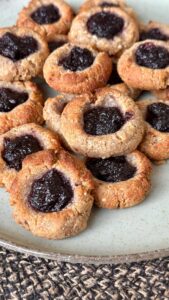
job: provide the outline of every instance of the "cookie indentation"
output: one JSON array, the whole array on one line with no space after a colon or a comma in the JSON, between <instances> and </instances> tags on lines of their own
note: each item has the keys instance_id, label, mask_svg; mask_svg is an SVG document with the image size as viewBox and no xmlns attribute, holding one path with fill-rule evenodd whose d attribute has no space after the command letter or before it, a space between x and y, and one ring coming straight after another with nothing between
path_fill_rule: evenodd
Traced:
<instances>
[{"instance_id":1,"label":"cookie indentation","mask_svg":"<svg viewBox=\"0 0 169 300\"><path fill-rule=\"evenodd\" d=\"M52 4L48 5L45 5L40 7L35 11L31 14L31 17L37 24L42 25L48 24L52 24L56 22L60 19L61 15L60 17L59 9L55 6Z\"/></svg>"},{"instance_id":2,"label":"cookie indentation","mask_svg":"<svg viewBox=\"0 0 169 300\"><path fill-rule=\"evenodd\" d=\"M22 104L27 101L29 96L28 95L26 92L20 92L13 90L9 88L0 88L0 112L8 112L15 108L17 106L21 104Z\"/></svg>"},{"instance_id":3,"label":"cookie indentation","mask_svg":"<svg viewBox=\"0 0 169 300\"><path fill-rule=\"evenodd\" d=\"M148 43L150 42L143 44L138 47L135 54L136 62L139 65L147 68L156 69L162 69L166 68L169 64L169 53L167 49L161 46L157 46L152 43Z\"/></svg>"},{"instance_id":4,"label":"cookie indentation","mask_svg":"<svg viewBox=\"0 0 169 300\"><path fill-rule=\"evenodd\" d=\"M73 48L72 48L69 54L61 59L58 64L63 66L65 68L63 69L69 70L74 72L79 71L81 71L89 67L93 64L94 60L94 57L92 53L87 49L85 48L75 47Z\"/></svg>"},{"instance_id":5,"label":"cookie indentation","mask_svg":"<svg viewBox=\"0 0 169 300\"><path fill-rule=\"evenodd\" d=\"M36 210L42 212L57 212L65 208L71 201L73 197L73 191L70 183L61 172L60 172L55 169L51 169L51 170L47 172L40 178L34 181L32 185L30 193L28 197L28 202L31 207Z\"/></svg>"},{"instance_id":6,"label":"cookie indentation","mask_svg":"<svg viewBox=\"0 0 169 300\"><path fill-rule=\"evenodd\" d=\"M124 20L120 17L115 14L108 12L102 11L91 16L88 21L87 24L87 28L89 32L93 35L95 35L100 38L112 39L122 31L124 26Z\"/></svg>"},{"instance_id":7,"label":"cookie indentation","mask_svg":"<svg viewBox=\"0 0 169 300\"><path fill-rule=\"evenodd\" d=\"M0 55L1 55L10 59L14 62L22 59L34 53L38 50L38 44L36 40L32 37L28 36L23 37L19 37L9 32L6 32L0 39Z\"/></svg>"},{"instance_id":8,"label":"cookie indentation","mask_svg":"<svg viewBox=\"0 0 169 300\"><path fill-rule=\"evenodd\" d=\"M113 182L111 183L118 182L128 180L134 176L136 172L136 168L132 165L126 160L125 156L120 156L118 157L111 157L106 159L96 158L89 158L86 163L87 168L90 170L94 177L102 181L109 182Z\"/></svg>"},{"instance_id":9,"label":"cookie indentation","mask_svg":"<svg viewBox=\"0 0 169 300\"><path fill-rule=\"evenodd\" d=\"M162 132L169 132L169 106L163 103L154 103L150 105L149 105L147 109L146 121L155 129Z\"/></svg>"},{"instance_id":10,"label":"cookie indentation","mask_svg":"<svg viewBox=\"0 0 169 300\"><path fill-rule=\"evenodd\" d=\"M49 40L48 45L50 52L50 53L57 49L58 48L64 45L65 44L67 43L63 40L57 40L55 41L50 41Z\"/></svg>"},{"instance_id":11,"label":"cookie indentation","mask_svg":"<svg viewBox=\"0 0 169 300\"><path fill-rule=\"evenodd\" d=\"M34 53L38 50L38 44L36 40L32 37L28 36L20 37L16 36L13 34L9 32L5 34L0 38L0 55L1 55L12 60L14 62L25 58Z\"/></svg>"},{"instance_id":12,"label":"cookie indentation","mask_svg":"<svg viewBox=\"0 0 169 300\"><path fill-rule=\"evenodd\" d=\"M42 146L41 146L39 141L34 137L31 135L23 135L25 136L20 136L13 139L7 138L4 139L4 148L2 153L2 157L9 167L9 168L13 168L17 171L19 171L22 167L22 162L25 157L30 154L43 150Z\"/></svg>"},{"instance_id":13,"label":"cookie indentation","mask_svg":"<svg viewBox=\"0 0 169 300\"><path fill-rule=\"evenodd\" d=\"M115 107L97 107L89 110L84 113L84 129L87 134L94 135L102 135L111 134L116 132L124 125L125 121L125 120L119 108Z\"/></svg>"},{"instance_id":14,"label":"cookie indentation","mask_svg":"<svg viewBox=\"0 0 169 300\"><path fill-rule=\"evenodd\" d=\"M140 41L142 41L148 39L158 40L167 41L169 40L169 36L165 35L167 34L162 33L160 29L158 28L154 28L150 29L151 30L141 32L140 37Z\"/></svg>"}]
</instances>

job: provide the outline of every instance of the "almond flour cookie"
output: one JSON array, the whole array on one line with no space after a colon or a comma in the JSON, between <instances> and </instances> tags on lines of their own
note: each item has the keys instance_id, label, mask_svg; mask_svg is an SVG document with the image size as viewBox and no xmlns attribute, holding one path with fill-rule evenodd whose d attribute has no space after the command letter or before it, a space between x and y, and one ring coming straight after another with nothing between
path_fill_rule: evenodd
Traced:
<instances>
[{"instance_id":1,"label":"almond flour cookie","mask_svg":"<svg viewBox=\"0 0 169 300\"><path fill-rule=\"evenodd\" d=\"M58 151L60 147L59 139L57 135L42 127L33 123L32 124L28 124L17 127L0 136L0 185L6 187L9 191L13 182L16 177L18 172L22 169L22 163L25 158L29 155L46 149L53 149Z\"/></svg>"},{"instance_id":2,"label":"almond flour cookie","mask_svg":"<svg viewBox=\"0 0 169 300\"><path fill-rule=\"evenodd\" d=\"M164 160L169 158L169 101L165 101L152 99L146 99L148 100L143 100L139 102L138 103L139 107L141 110L146 123L146 132L143 140L140 146L140 150L146 154L150 159L158 161Z\"/></svg>"},{"instance_id":3,"label":"almond flour cookie","mask_svg":"<svg viewBox=\"0 0 169 300\"><path fill-rule=\"evenodd\" d=\"M22 81L28 80L42 72L43 65L49 53L48 47L46 41L38 34L30 29L24 28L11 27L9 28L1 28L0 31L0 80L11 81L24 80Z\"/></svg>"},{"instance_id":4,"label":"almond flour cookie","mask_svg":"<svg viewBox=\"0 0 169 300\"><path fill-rule=\"evenodd\" d=\"M85 229L86 229L91 210L93 203L93 197L90 195L93 188L93 182L89 173L82 163L64 151L57 153L50 151L45 151L29 156L24 162L22 170L19 173L11 191L11 203L13 210L13 214L15 221L26 229L31 231L34 235L50 239L61 239L76 235Z\"/></svg>"},{"instance_id":5,"label":"almond flour cookie","mask_svg":"<svg viewBox=\"0 0 169 300\"><path fill-rule=\"evenodd\" d=\"M44 103L43 97L40 91L35 83L27 81L28 82L10 82L0 81L0 134L2 134L13 128L24 124L33 122L39 124L43 124L43 101Z\"/></svg>"},{"instance_id":6,"label":"almond flour cookie","mask_svg":"<svg viewBox=\"0 0 169 300\"><path fill-rule=\"evenodd\" d=\"M130 15L135 18L136 18L136 15L132 8L127 5L126 4L123 0L87 0L81 5L80 9L80 13L86 11L90 10L94 7L101 7L103 9L107 7L118 7L123 10Z\"/></svg>"},{"instance_id":7,"label":"almond flour cookie","mask_svg":"<svg viewBox=\"0 0 169 300\"><path fill-rule=\"evenodd\" d=\"M169 44L163 41L151 40L145 40L147 41L140 42L133 45L130 49L126 50L120 58L118 62L118 72L123 81L129 86L137 89L146 90L152 90L165 89L169 84Z\"/></svg>"},{"instance_id":8,"label":"almond flour cookie","mask_svg":"<svg viewBox=\"0 0 169 300\"><path fill-rule=\"evenodd\" d=\"M148 39L165 41L169 41L169 25L164 24L152 21L151 21L147 24L141 24L140 29L140 41L142 41Z\"/></svg>"},{"instance_id":9,"label":"almond flour cookie","mask_svg":"<svg viewBox=\"0 0 169 300\"><path fill-rule=\"evenodd\" d=\"M29 2L28 6L23 9L20 13L16 24L20 27L25 27L30 28L40 33L41 35L50 36L54 34L64 34L68 32L74 15L73 11L67 3L62 0L33 0Z\"/></svg>"},{"instance_id":10,"label":"almond flour cookie","mask_svg":"<svg viewBox=\"0 0 169 300\"><path fill-rule=\"evenodd\" d=\"M61 124L60 129L71 149L76 152L91 157L100 157L104 158L112 156L124 155L136 149L138 145L141 141L144 133L144 122L137 106L131 98L111 88L105 88L96 92L95 96L87 95L77 96L74 100L68 103L64 109L61 116Z\"/></svg>"},{"instance_id":11,"label":"almond flour cookie","mask_svg":"<svg viewBox=\"0 0 169 300\"><path fill-rule=\"evenodd\" d=\"M118 56L126 49L130 47L133 43L137 41L139 37L139 33L138 26L135 20L129 15L124 11L119 8L115 7L103 8L95 7L88 11L81 13L73 20L71 28L69 34L69 38L72 43L76 43L88 45L100 51L106 51L109 55Z\"/></svg>"},{"instance_id":12,"label":"almond flour cookie","mask_svg":"<svg viewBox=\"0 0 169 300\"><path fill-rule=\"evenodd\" d=\"M93 194L94 194L95 202L98 207L110 209L131 207L138 204L143 201L146 196L150 190L151 186L150 177L152 169L150 161L139 151L135 151L125 156L112 157L104 159L98 158L88 158L85 163L87 167L91 172L93 176L93 180L95 181L95 188Z\"/></svg>"},{"instance_id":13,"label":"almond flour cookie","mask_svg":"<svg viewBox=\"0 0 169 300\"><path fill-rule=\"evenodd\" d=\"M52 88L61 92L66 93L78 94L90 92L104 86L107 82L112 70L112 66L111 59L107 54L103 52L99 53L91 48L87 46L80 46L71 44L67 44L54 51L47 59L44 65L43 71L45 80Z\"/></svg>"},{"instance_id":14,"label":"almond flour cookie","mask_svg":"<svg viewBox=\"0 0 169 300\"><path fill-rule=\"evenodd\" d=\"M50 53L53 52L53 51L67 43L68 43L68 37L65 35L60 35L56 34L54 35L48 36L47 40L48 44L48 46Z\"/></svg>"},{"instance_id":15,"label":"almond flour cookie","mask_svg":"<svg viewBox=\"0 0 169 300\"><path fill-rule=\"evenodd\" d=\"M116 89L122 93L127 95L133 99L136 100L139 96L141 93L141 91L137 89L133 89L133 88L127 86L122 80L119 75L117 71L117 67L116 64L113 64L113 69L110 77L107 84L111 86L112 88Z\"/></svg>"}]
</instances>

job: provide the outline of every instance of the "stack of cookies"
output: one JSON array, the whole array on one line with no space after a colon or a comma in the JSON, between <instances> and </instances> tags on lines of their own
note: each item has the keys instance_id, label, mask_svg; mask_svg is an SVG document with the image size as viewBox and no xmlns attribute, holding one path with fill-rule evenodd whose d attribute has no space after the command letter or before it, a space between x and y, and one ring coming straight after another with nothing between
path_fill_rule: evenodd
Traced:
<instances>
[{"instance_id":1,"label":"stack of cookies","mask_svg":"<svg viewBox=\"0 0 169 300\"><path fill-rule=\"evenodd\" d=\"M150 160L159 161L169 158L169 42L169 26L150 21L146 26L139 21L135 12L122 0L86 0L80 8L76 16L71 7L62 0L33 0L19 13L16 26L0 29L0 169L0 184L10 192L10 201L15 221L37 236L53 239L60 239L76 235L86 228L93 204L101 208L113 209L130 207L142 202L150 191L152 166ZM53 89L58 92L58 96L45 100L38 86L32 80L36 77L40 77ZM140 100L137 99L144 90L151 91L155 98Z\"/></svg>"}]
</instances>

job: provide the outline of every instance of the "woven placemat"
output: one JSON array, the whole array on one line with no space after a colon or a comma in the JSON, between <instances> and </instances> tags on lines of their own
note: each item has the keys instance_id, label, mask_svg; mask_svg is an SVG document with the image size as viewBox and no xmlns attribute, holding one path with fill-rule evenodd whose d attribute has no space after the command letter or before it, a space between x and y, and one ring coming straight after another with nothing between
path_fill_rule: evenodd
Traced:
<instances>
[{"instance_id":1,"label":"woven placemat","mask_svg":"<svg viewBox=\"0 0 169 300\"><path fill-rule=\"evenodd\" d=\"M0 248L0 299L39 300L43 299L74 300L121 300L125 299L134 300L165 300L169 299L169 257L152 261L117 265L103 265L99 266L64 263L59 263L52 261L30 256Z\"/></svg>"}]
</instances>

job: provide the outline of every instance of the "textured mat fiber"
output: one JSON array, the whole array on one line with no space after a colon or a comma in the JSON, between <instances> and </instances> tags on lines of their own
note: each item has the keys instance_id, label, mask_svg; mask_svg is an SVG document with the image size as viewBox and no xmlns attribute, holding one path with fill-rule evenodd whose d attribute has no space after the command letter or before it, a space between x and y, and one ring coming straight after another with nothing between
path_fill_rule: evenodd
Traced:
<instances>
[{"instance_id":1,"label":"textured mat fiber","mask_svg":"<svg viewBox=\"0 0 169 300\"><path fill-rule=\"evenodd\" d=\"M100 266L76 264L64 263L59 263L17 253L0 248L0 299L11 300L11 299L32 300L50 299L67 300L107 300L111 299L119 300L123 299L136 300L158 300L169 299L169 257L164 259L144 262L118 265L104 265Z\"/></svg>"}]
</instances>

